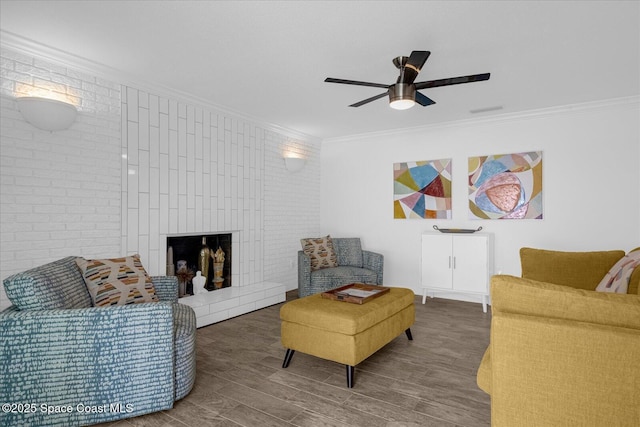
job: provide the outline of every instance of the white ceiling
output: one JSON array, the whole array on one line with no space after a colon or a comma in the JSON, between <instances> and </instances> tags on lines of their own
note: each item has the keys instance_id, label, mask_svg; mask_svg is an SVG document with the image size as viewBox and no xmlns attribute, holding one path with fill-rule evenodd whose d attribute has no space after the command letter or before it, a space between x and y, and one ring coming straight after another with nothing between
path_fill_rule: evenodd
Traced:
<instances>
[{"instance_id":1,"label":"white ceiling","mask_svg":"<svg viewBox=\"0 0 640 427\"><path fill-rule=\"evenodd\" d=\"M132 81L171 89L252 118L317 138L335 137L579 103L634 96L640 94L640 1L219 1L0 1L0 27L4 38L19 36L118 71ZM490 72L490 81L424 90L438 104L401 111L390 110L386 97L356 109L348 105L384 91L377 88L324 83L325 77L331 77L394 84L398 72L391 62L395 56L409 55L412 50L430 50L431 55L416 81ZM503 109L471 115L470 110L498 107Z\"/></svg>"}]
</instances>

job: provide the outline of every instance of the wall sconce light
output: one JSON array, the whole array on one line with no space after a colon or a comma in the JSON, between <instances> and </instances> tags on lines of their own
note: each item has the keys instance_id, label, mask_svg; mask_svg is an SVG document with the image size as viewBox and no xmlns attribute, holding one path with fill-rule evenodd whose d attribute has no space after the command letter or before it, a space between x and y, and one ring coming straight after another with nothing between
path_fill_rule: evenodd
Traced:
<instances>
[{"instance_id":1,"label":"wall sconce light","mask_svg":"<svg viewBox=\"0 0 640 427\"><path fill-rule=\"evenodd\" d=\"M285 154L284 158L285 166L288 171L293 173L301 170L304 166L306 162L305 158L297 157L292 157L292 154Z\"/></svg>"},{"instance_id":2,"label":"wall sconce light","mask_svg":"<svg viewBox=\"0 0 640 427\"><path fill-rule=\"evenodd\" d=\"M19 110L27 122L40 129L48 131L55 131L67 129L74 121L77 114L77 108L73 105L62 101L39 97L20 97L16 99Z\"/></svg>"}]
</instances>

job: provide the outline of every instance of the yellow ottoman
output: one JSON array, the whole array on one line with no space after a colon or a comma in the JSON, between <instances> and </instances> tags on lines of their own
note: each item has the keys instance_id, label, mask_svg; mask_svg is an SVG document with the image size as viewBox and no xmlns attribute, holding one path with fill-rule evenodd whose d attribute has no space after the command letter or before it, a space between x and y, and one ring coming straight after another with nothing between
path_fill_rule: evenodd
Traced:
<instances>
[{"instance_id":1,"label":"yellow ottoman","mask_svg":"<svg viewBox=\"0 0 640 427\"><path fill-rule=\"evenodd\" d=\"M410 341L412 339L410 327L415 321L414 293L411 289L393 287L384 295L373 299L361 305L322 298L321 293L288 302L282 306L280 311L281 325L281 341L286 350L283 368L288 366L295 351L301 352L346 365L348 387L353 387L355 366L398 336L404 331Z\"/></svg>"}]
</instances>

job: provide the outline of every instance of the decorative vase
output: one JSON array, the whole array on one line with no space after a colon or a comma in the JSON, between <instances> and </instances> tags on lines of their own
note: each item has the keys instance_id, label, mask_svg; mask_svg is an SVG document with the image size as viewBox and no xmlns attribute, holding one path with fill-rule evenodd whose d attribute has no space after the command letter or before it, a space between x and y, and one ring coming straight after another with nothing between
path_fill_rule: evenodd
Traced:
<instances>
[{"instance_id":1,"label":"decorative vase","mask_svg":"<svg viewBox=\"0 0 640 427\"><path fill-rule=\"evenodd\" d=\"M214 270L213 268L214 276L214 280L213 278L214 285L217 289L221 288L224 280L223 276L223 272L224 262L214 262Z\"/></svg>"},{"instance_id":2,"label":"decorative vase","mask_svg":"<svg viewBox=\"0 0 640 427\"><path fill-rule=\"evenodd\" d=\"M173 249L170 245L167 250L166 269L166 275L169 276L175 276L175 268L173 258Z\"/></svg>"},{"instance_id":3,"label":"decorative vase","mask_svg":"<svg viewBox=\"0 0 640 427\"><path fill-rule=\"evenodd\" d=\"M206 237L202 236L202 245L199 253L198 262L198 267L201 272L202 276L206 277L210 276L208 274L210 259L211 251L207 245L206 241Z\"/></svg>"},{"instance_id":4,"label":"decorative vase","mask_svg":"<svg viewBox=\"0 0 640 427\"><path fill-rule=\"evenodd\" d=\"M187 260L180 260L177 262L178 268L176 275L179 285L178 291L179 289L179 297L185 296L187 292L187 286L194 276L193 270L187 268Z\"/></svg>"}]
</instances>

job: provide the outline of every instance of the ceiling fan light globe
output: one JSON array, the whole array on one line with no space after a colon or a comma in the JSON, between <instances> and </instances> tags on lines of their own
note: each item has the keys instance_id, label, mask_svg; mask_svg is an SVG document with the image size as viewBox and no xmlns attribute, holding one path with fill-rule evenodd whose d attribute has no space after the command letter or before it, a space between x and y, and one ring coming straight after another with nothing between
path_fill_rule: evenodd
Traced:
<instances>
[{"instance_id":1,"label":"ceiling fan light globe","mask_svg":"<svg viewBox=\"0 0 640 427\"><path fill-rule=\"evenodd\" d=\"M411 99L397 99L390 102L390 107L397 110L405 110L410 108L414 106L415 102Z\"/></svg>"},{"instance_id":2,"label":"ceiling fan light globe","mask_svg":"<svg viewBox=\"0 0 640 427\"><path fill-rule=\"evenodd\" d=\"M390 107L397 110L405 110L412 107L415 103L415 94L416 92L414 84L405 84L399 83L393 85L389 87L389 91Z\"/></svg>"}]
</instances>

